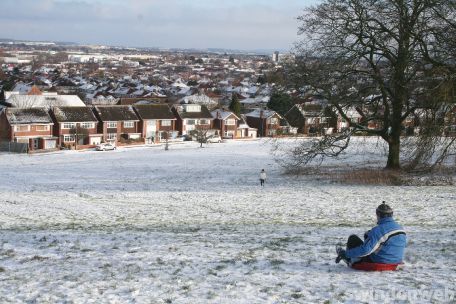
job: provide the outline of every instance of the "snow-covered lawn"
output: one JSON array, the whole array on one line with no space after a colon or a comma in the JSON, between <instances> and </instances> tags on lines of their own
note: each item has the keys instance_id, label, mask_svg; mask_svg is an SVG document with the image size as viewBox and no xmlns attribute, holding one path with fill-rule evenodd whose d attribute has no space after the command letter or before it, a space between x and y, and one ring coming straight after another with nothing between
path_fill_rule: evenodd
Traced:
<instances>
[{"instance_id":1,"label":"snow-covered lawn","mask_svg":"<svg viewBox=\"0 0 456 304\"><path fill-rule=\"evenodd\" d=\"M406 302L455 301L456 267L455 186L419 187L351 186L319 181L311 176L299 177L284 175L269 153L270 145L268 141L244 141L212 144L202 149L195 143L174 144L167 152L160 146L123 149L107 152L67 152L38 155L0 155L0 302L61 303L293 303L385 302L399 300ZM361 235L375 223L375 207L384 199L395 208L396 219L407 228L409 242L404 269L396 272L380 273L358 272L334 263L336 243L343 242L348 235L354 233ZM356 159L364 158L373 161L380 158L357 147L352 153ZM259 187L258 174L263 167L268 172L268 178L264 190Z\"/></svg>"}]
</instances>

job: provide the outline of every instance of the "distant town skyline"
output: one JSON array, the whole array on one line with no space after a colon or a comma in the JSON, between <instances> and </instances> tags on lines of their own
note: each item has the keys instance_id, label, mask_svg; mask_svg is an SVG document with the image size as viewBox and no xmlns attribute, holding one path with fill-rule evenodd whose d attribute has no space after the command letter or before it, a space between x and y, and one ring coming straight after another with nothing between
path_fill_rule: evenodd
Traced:
<instances>
[{"instance_id":1,"label":"distant town skyline","mask_svg":"<svg viewBox=\"0 0 456 304\"><path fill-rule=\"evenodd\" d=\"M85 44L99 44L144 47L183 48L220 48L246 50L271 49L289 50L298 39L297 30L298 25L297 18L305 7L317 3L317 0L234 0L228 1L206 0L76 0L1 0L0 5L0 26L3 30L1 36L5 38L29 40L67 41Z\"/></svg>"}]
</instances>

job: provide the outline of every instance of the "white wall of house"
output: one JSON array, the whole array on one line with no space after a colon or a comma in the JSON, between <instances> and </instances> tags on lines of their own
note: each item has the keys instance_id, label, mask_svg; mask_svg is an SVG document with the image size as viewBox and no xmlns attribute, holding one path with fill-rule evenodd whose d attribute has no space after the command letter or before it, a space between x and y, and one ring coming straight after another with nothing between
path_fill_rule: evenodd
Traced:
<instances>
[{"instance_id":1,"label":"white wall of house","mask_svg":"<svg viewBox=\"0 0 456 304\"><path fill-rule=\"evenodd\" d=\"M44 149L55 149L57 146L57 140L55 139L45 139L44 145Z\"/></svg>"},{"instance_id":2,"label":"white wall of house","mask_svg":"<svg viewBox=\"0 0 456 304\"><path fill-rule=\"evenodd\" d=\"M257 136L257 130L253 130L249 129L248 132L248 136L252 138L256 138Z\"/></svg>"},{"instance_id":3,"label":"white wall of house","mask_svg":"<svg viewBox=\"0 0 456 304\"><path fill-rule=\"evenodd\" d=\"M90 137L89 140L90 145L97 145L101 143L102 141L102 137L100 136L92 136L94 137Z\"/></svg>"},{"instance_id":4,"label":"white wall of house","mask_svg":"<svg viewBox=\"0 0 456 304\"><path fill-rule=\"evenodd\" d=\"M146 138L156 137L157 125L157 121L155 120L147 120L145 134L146 132Z\"/></svg>"}]
</instances>

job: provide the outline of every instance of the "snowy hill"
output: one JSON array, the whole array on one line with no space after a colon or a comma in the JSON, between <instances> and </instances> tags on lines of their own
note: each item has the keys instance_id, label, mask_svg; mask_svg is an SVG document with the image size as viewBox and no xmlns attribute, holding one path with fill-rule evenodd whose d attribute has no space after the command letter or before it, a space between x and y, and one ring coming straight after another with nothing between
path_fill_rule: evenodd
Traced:
<instances>
[{"instance_id":1,"label":"snowy hill","mask_svg":"<svg viewBox=\"0 0 456 304\"><path fill-rule=\"evenodd\" d=\"M451 296L456 281L455 208L456 197L454 186L423 187L350 186L318 181L313 178L284 175L270 155L270 141L259 140L211 144L200 150L198 143L188 142L171 145L168 152L161 146L119 149L111 152L69 151L43 155L20 155L0 154L0 242L0 290L0 302L40 302L155 303L298 303L325 302L332 303L391 302L403 299L425 304L427 295L439 303ZM353 233L361 235L375 224L375 207L383 200L389 202L395 210L396 219L406 228L409 239L404 269L396 272L382 273L366 273L353 271L342 265L334 265L334 245ZM356 149L334 164L342 165L354 159L381 160L380 156L367 153L358 144ZM259 187L258 174L263 167L268 175L264 190Z\"/></svg>"}]
</instances>

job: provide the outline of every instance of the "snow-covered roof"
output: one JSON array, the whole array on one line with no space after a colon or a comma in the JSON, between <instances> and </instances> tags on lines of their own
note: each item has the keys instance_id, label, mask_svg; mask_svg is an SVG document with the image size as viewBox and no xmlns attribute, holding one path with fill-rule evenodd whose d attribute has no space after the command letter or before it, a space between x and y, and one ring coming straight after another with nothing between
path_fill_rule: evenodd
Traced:
<instances>
[{"instance_id":1,"label":"snow-covered roof","mask_svg":"<svg viewBox=\"0 0 456 304\"><path fill-rule=\"evenodd\" d=\"M230 115L234 115L238 120L240 118L232 112L231 111L227 111L219 109L212 111L211 113L214 118L218 118L218 117L222 119L223 120L227 119Z\"/></svg>"},{"instance_id":2,"label":"snow-covered roof","mask_svg":"<svg viewBox=\"0 0 456 304\"><path fill-rule=\"evenodd\" d=\"M170 86L174 87L187 89L190 87L188 86L180 79L179 79Z\"/></svg>"},{"instance_id":3,"label":"snow-covered roof","mask_svg":"<svg viewBox=\"0 0 456 304\"><path fill-rule=\"evenodd\" d=\"M203 94L197 94L199 95L195 95L187 96L181 99L180 102L181 103L197 104L204 105L213 105L217 104L217 102L209 97Z\"/></svg>"},{"instance_id":4,"label":"snow-covered roof","mask_svg":"<svg viewBox=\"0 0 456 304\"><path fill-rule=\"evenodd\" d=\"M248 98L240 100L240 103L245 104L252 104L261 103L265 103L265 104L269 102L270 98L269 96L259 96L255 98Z\"/></svg>"},{"instance_id":5,"label":"snow-covered roof","mask_svg":"<svg viewBox=\"0 0 456 304\"><path fill-rule=\"evenodd\" d=\"M12 95L5 101L13 107L18 108L30 108L45 107L62 106L83 107L85 106L84 102L76 95Z\"/></svg>"},{"instance_id":6,"label":"snow-covered roof","mask_svg":"<svg viewBox=\"0 0 456 304\"><path fill-rule=\"evenodd\" d=\"M279 115L276 111L270 110L255 109L255 110L249 113L245 114L248 117L252 117L261 118L259 117L267 118L277 115L281 118L280 113Z\"/></svg>"},{"instance_id":7,"label":"snow-covered roof","mask_svg":"<svg viewBox=\"0 0 456 304\"><path fill-rule=\"evenodd\" d=\"M58 122L96 122L98 121L95 116L90 107L54 107L52 111L54 112L55 117Z\"/></svg>"},{"instance_id":8,"label":"snow-covered roof","mask_svg":"<svg viewBox=\"0 0 456 304\"><path fill-rule=\"evenodd\" d=\"M6 115L7 119L11 125L20 124L51 124L52 120L49 115L45 108L30 108L26 109L18 108L8 108L6 111Z\"/></svg>"},{"instance_id":9,"label":"snow-covered roof","mask_svg":"<svg viewBox=\"0 0 456 304\"><path fill-rule=\"evenodd\" d=\"M20 94L25 94L29 92L31 90L32 86L32 85L27 84L20 82L18 83L17 83L11 91L14 92L16 92Z\"/></svg>"},{"instance_id":10,"label":"snow-covered roof","mask_svg":"<svg viewBox=\"0 0 456 304\"><path fill-rule=\"evenodd\" d=\"M295 106L300 112L303 116L321 116L323 111L323 107L321 105L317 104L310 103L306 104L302 103L304 104L295 104ZM290 111L292 110L291 108Z\"/></svg>"},{"instance_id":11,"label":"snow-covered roof","mask_svg":"<svg viewBox=\"0 0 456 304\"><path fill-rule=\"evenodd\" d=\"M349 109L346 109L345 113L347 117L352 118L359 118L363 117L361 115L356 109L352 108L347 108Z\"/></svg>"}]
</instances>

